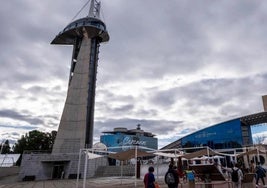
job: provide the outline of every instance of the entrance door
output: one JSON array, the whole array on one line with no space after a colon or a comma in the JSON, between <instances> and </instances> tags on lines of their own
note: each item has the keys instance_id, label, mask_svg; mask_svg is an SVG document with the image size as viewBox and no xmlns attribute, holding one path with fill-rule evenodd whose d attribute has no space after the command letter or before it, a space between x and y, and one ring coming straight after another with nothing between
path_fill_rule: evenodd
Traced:
<instances>
[{"instance_id":1,"label":"entrance door","mask_svg":"<svg viewBox=\"0 0 267 188\"><path fill-rule=\"evenodd\" d=\"M53 169L52 179L63 179L64 177L64 165L55 165L54 164Z\"/></svg>"}]
</instances>

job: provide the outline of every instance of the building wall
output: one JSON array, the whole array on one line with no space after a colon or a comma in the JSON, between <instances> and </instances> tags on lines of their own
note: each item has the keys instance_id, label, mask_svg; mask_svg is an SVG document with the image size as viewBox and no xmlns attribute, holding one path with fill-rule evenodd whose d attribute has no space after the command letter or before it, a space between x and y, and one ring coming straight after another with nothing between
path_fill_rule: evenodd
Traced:
<instances>
[{"instance_id":1,"label":"building wall","mask_svg":"<svg viewBox=\"0 0 267 188\"><path fill-rule=\"evenodd\" d=\"M22 162L20 167L19 178L21 181L26 176L34 176L36 181L37 180L58 179L62 177L53 178L53 171L56 165L60 165L64 166L64 179L71 178L75 177L72 175L77 175L78 168L79 154L60 154L56 155L46 154L23 154ZM93 177L98 166L104 166L108 165L107 158L103 157L102 158L92 159L88 159L87 172L86 178ZM83 179L85 164L85 157L84 152L81 157L80 164L80 174Z\"/></svg>"},{"instance_id":2,"label":"building wall","mask_svg":"<svg viewBox=\"0 0 267 188\"><path fill-rule=\"evenodd\" d=\"M263 95L265 96L262 96L263 106L265 112L267 112L267 95Z\"/></svg>"},{"instance_id":3,"label":"building wall","mask_svg":"<svg viewBox=\"0 0 267 188\"><path fill-rule=\"evenodd\" d=\"M0 167L0 178L14 175L17 175L19 171L19 167L17 166L14 166L10 167Z\"/></svg>"},{"instance_id":4,"label":"building wall","mask_svg":"<svg viewBox=\"0 0 267 188\"><path fill-rule=\"evenodd\" d=\"M236 148L240 148L244 146L248 146L253 144L251 129L249 125L245 125L241 122L239 118L220 123L203 129L195 132L191 134L177 140L162 148L162 149L183 148L196 147L200 147L207 146L213 149L221 149Z\"/></svg>"},{"instance_id":5,"label":"building wall","mask_svg":"<svg viewBox=\"0 0 267 188\"><path fill-rule=\"evenodd\" d=\"M218 124L204 129L196 132L185 137L181 139L182 148L183 147L193 147L208 146L213 149L218 149L233 148L242 147L243 143L242 132L241 127L241 123L239 119L236 119L229 121Z\"/></svg>"},{"instance_id":6,"label":"building wall","mask_svg":"<svg viewBox=\"0 0 267 188\"><path fill-rule=\"evenodd\" d=\"M148 137L141 135L130 135L119 133L115 134L105 135L101 135L100 140L100 142L104 144L108 147L110 151L121 151L129 149L128 145L129 146L134 146L136 145L153 149L158 149L158 142L157 138L152 137ZM109 148L111 147L118 147L116 148Z\"/></svg>"}]
</instances>

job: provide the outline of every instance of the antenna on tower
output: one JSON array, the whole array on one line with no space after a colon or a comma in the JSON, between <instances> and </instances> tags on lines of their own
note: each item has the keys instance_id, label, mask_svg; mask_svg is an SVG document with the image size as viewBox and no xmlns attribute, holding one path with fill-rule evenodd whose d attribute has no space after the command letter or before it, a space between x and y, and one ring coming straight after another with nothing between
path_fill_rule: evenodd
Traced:
<instances>
[{"instance_id":1,"label":"antenna on tower","mask_svg":"<svg viewBox=\"0 0 267 188\"><path fill-rule=\"evenodd\" d=\"M88 17L98 18L99 20L100 16L100 6L101 6L100 2L98 2L95 0L91 0L91 2L89 12Z\"/></svg>"}]
</instances>

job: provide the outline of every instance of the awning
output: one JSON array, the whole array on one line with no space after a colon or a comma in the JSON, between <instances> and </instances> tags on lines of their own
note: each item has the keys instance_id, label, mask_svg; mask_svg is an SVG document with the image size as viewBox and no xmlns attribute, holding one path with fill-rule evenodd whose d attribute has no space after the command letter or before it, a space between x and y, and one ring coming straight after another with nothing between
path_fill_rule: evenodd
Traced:
<instances>
[{"instance_id":1,"label":"awning","mask_svg":"<svg viewBox=\"0 0 267 188\"><path fill-rule=\"evenodd\" d=\"M104 157L104 156L93 153L88 152L88 159L94 159Z\"/></svg>"},{"instance_id":2,"label":"awning","mask_svg":"<svg viewBox=\"0 0 267 188\"><path fill-rule=\"evenodd\" d=\"M0 166L3 167L10 167L15 165L15 164L18 160L21 155L22 154L0 154Z\"/></svg>"},{"instance_id":3,"label":"awning","mask_svg":"<svg viewBox=\"0 0 267 188\"><path fill-rule=\"evenodd\" d=\"M254 149L252 150L238 154L237 157L242 157L240 156L255 154L253 155L262 154L267 154L265 153L267 152L256 149Z\"/></svg>"},{"instance_id":4,"label":"awning","mask_svg":"<svg viewBox=\"0 0 267 188\"><path fill-rule=\"evenodd\" d=\"M182 156L184 155L172 153L157 152L156 152L152 154L154 154L160 156L162 156L172 158L177 158Z\"/></svg>"},{"instance_id":5,"label":"awning","mask_svg":"<svg viewBox=\"0 0 267 188\"><path fill-rule=\"evenodd\" d=\"M246 125L255 125L265 123L267 123L267 112L261 112L259 113L253 114L246 116L240 118L241 122L242 122Z\"/></svg>"},{"instance_id":6,"label":"awning","mask_svg":"<svg viewBox=\"0 0 267 188\"><path fill-rule=\"evenodd\" d=\"M215 155L219 154L214 151L210 149L204 149L191 153L187 154L186 153L183 157L187 159L191 159L193 158L202 156L207 155L207 156L211 155Z\"/></svg>"},{"instance_id":7,"label":"awning","mask_svg":"<svg viewBox=\"0 0 267 188\"><path fill-rule=\"evenodd\" d=\"M137 157L156 156L154 154L146 152L146 151L141 150L137 149L138 150L132 149L126 151L115 153L109 154L108 157L122 161L131 159L136 157L137 154Z\"/></svg>"}]
</instances>

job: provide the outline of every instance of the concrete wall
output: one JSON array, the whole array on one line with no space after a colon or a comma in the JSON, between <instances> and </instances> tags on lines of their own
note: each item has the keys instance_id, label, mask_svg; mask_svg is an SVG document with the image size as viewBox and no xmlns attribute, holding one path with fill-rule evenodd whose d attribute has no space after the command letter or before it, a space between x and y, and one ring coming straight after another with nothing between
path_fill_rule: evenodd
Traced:
<instances>
[{"instance_id":1,"label":"concrete wall","mask_svg":"<svg viewBox=\"0 0 267 188\"><path fill-rule=\"evenodd\" d=\"M92 51L91 39L83 36L82 42L73 74L68 90L67 94L67 98L64 107L59 126L58 131L54 145L52 153L72 153L79 152L80 148L85 148L87 130L91 130L89 132L91 135L93 131L93 124L87 122L88 118L88 105L90 108L90 103L94 104L94 101L90 101L89 99L94 100L95 91L90 88L92 84L95 85L95 81L88 79L92 76L94 65L90 61ZM94 111L93 105L90 110ZM95 64L98 62L94 62Z\"/></svg>"},{"instance_id":2,"label":"concrete wall","mask_svg":"<svg viewBox=\"0 0 267 188\"><path fill-rule=\"evenodd\" d=\"M51 179L53 178L53 174L54 166L59 164L64 166L64 177L65 179L76 174L78 169L79 155L77 154L23 154L22 159L22 161L19 174L19 179L22 180L26 176L35 176L35 180L44 180ZM87 178L92 177L95 175L96 169L100 166L104 166L108 164L107 157L104 157L100 158L87 160L87 172L86 176ZM80 171L81 177L83 177L85 166L85 156L83 155L81 156L80 167Z\"/></svg>"},{"instance_id":3,"label":"concrete wall","mask_svg":"<svg viewBox=\"0 0 267 188\"><path fill-rule=\"evenodd\" d=\"M18 174L19 172L19 170L20 168L16 166L14 167L0 167L0 178L3 177L14 175Z\"/></svg>"}]
</instances>

